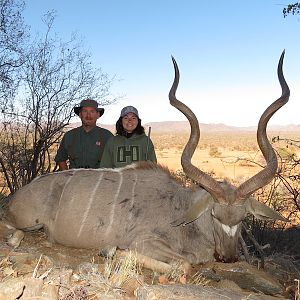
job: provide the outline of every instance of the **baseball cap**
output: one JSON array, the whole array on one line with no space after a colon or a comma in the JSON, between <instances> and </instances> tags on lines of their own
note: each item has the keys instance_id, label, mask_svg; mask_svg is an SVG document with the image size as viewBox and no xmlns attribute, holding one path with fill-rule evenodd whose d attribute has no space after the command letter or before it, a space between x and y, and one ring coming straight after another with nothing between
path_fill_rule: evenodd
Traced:
<instances>
[{"instance_id":1,"label":"baseball cap","mask_svg":"<svg viewBox=\"0 0 300 300\"><path fill-rule=\"evenodd\" d=\"M131 106L127 106L125 107L121 110L121 112L120 117L124 117L125 116L129 113L134 113L138 118L139 116L138 111L135 107Z\"/></svg>"}]
</instances>

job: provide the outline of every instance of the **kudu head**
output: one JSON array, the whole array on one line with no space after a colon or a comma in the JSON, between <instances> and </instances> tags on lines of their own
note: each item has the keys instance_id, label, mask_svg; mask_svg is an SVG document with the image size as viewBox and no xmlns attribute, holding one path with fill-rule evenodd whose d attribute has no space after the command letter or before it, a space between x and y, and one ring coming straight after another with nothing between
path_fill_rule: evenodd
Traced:
<instances>
[{"instance_id":1,"label":"kudu head","mask_svg":"<svg viewBox=\"0 0 300 300\"><path fill-rule=\"evenodd\" d=\"M267 137L266 130L268 122L275 112L288 102L290 93L289 88L283 76L282 67L284 56L284 50L278 64L278 68L277 72L282 91L281 97L272 103L264 112L259 120L257 132L257 139L259 147L266 161L266 165L264 169L237 187L225 182L220 183L213 178L202 171L191 163L191 159L198 144L200 136L199 124L197 119L193 112L175 96L179 81L179 70L175 59L172 57L175 70L175 76L174 81L169 93L170 104L183 113L189 121L191 128L190 136L181 156L181 162L183 170L187 176L196 182L210 194L205 198L199 196L191 207L184 216L172 223L173 226L185 225L196 220L206 211L210 210L213 221L213 233L215 244L215 256L217 260L227 262L235 261L238 257L239 245L239 234L242 221L249 213L260 219L269 219L289 221L274 210L254 199L251 195L252 193L271 182L276 173L278 165L276 154Z\"/></svg>"}]
</instances>

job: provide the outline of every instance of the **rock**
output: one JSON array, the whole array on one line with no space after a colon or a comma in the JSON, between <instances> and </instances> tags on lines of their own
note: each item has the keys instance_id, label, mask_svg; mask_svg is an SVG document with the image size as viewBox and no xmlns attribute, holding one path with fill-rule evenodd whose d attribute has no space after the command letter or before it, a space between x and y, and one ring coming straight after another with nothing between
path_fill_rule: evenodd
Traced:
<instances>
[{"instance_id":1,"label":"rock","mask_svg":"<svg viewBox=\"0 0 300 300\"><path fill-rule=\"evenodd\" d=\"M61 269L60 272L59 277L60 275L60 284L63 286L70 286L71 282L71 279L73 274L73 270L71 269Z\"/></svg>"},{"instance_id":2,"label":"rock","mask_svg":"<svg viewBox=\"0 0 300 300\"><path fill-rule=\"evenodd\" d=\"M204 279L202 280L213 281L218 282L222 280L223 277L220 275L216 274L216 272L210 268L208 268L202 267L197 273L197 275L202 277Z\"/></svg>"},{"instance_id":3,"label":"rock","mask_svg":"<svg viewBox=\"0 0 300 300\"><path fill-rule=\"evenodd\" d=\"M229 300L227 299L236 300L241 300L245 299L250 300L272 300L285 299L266 295L261 295L250 293L244 293L227 289L220 289L211 287L207 287L194 285L154 285L152 286L144 286L137 289L136 300L187 300L185 299L194 300Z\"/></svg>"},{"instance_id":4,"label":"rock","mask_svg":"<svg viewBox=\"0 0 300 300\"><path fill-rule=\"evenodd\" d=\"M83 275L92 274L98 273L99 266L97 265L99 264L95 264L86 262L85 263L81 263L78 267L78 269L77 267L79 273Z\"/></svg>"},{"instance_id":5,"label":"rock","mask_svg":"<svg viewBox=\"0 0 300 300\"><path fill-rule=\"evenodd\" d=\"M42 279L34 278L25 278L24 280L25 286L23 294L21 298L20 299L32 298L36 297L41 297L42 295L43 281ZM34 298L36 299L38 298Z\"/></svg>"},{"instance_id":6,"label":"rock","mask_svg":"<svg viewBox=\"0 0 300 300\"><path fill-rule=\"evenodd\" d=\"M48 300L58 300L59 298L59 287L57 285L49 284L44 284L43 289L43 297Z\"/></svg>"},{"instance_id":7,"label":"rock","mask_svg":"<svg viewBox=\"0 0 300 300\"><path fill-rule=\"evenodd\" d=\"M125 291L127 295L131 296L135 295L137 289L143 285L144 284L144 280L143 276L139 275L141 276L134 278L129 278L122 283L121 286L122 290L124 290Z\"/></svg>"},{"instance_id":8,"label":"rock","mask_svg":"<svg viewBox=\"0 0 300 300\"><path fill-rule=\"evenodd\" d=\"M0 299L3 300L14 300L21 296L23 292L25 285L24 281L22 279L14 278L15 279L10 279L2 283L0 283Z\"/></svg>"},{"instance_id":9,"label":"rock","mask_svg":"<svg viewBox=\"0 0 300 300\"><path fill-rule=\"evenodd\" d=\"M214 271L216 275L220 276L223 280L226 279L234 282L241 288L248 291L252 291L257 293L261 293L269 295L273 295L282 294L283 288L279 282L273 277L262 270L257 269L251 265L245 262L229 263L226 264L222 263L215 263L206 264L206 269L209 266L210 269Z\"/></svg>"},{"instance_id":10,"label":"rock","mask_svg":"<svg viewBox=\"0 0 300 300\"><path fill-rule=\"evenodd\" d=\"M69 292L62 297L62 300L88 300L88 293L85 287L81 286L76 286Z\"/></svg>"},{"instance_id":11,"label":"rock","mask_svg":"<svg viewBox=\"0 0 300 300\"><path fill-rule=\"evenodd\" d=\"M35 271L35 277L38 277L53 267L53 261L48 257L44 255L40 256L42 255L38 253L30 254L32 253L15 253L17 254L12 254L9 258L10 262L13 263L13 266L16 272L20 275L25 275L31 273L32 275Z\"/></svg>"},{"instance_id":12,"label":"rock","mask_svg":"<svg viewBox=\"0 0 300 300\"><path fill-rule=\"evenodd\" d=\"M61 284L61 275L64 271L66 269L62 268L54 268L56 269L52 269L50 273L48 274L47 279L46 277L47 282L51 282L53 285L60 286Z\"/></svg>"},{"instance_id":13,"label":"rock","mask_svg":"<svg viewBox=\"0 0 300 300\"><path fill-rule=\"evenodd\" d=\"M222 289L228 289L236 291L243 292L243 291L235 282L230 280L225 279L220 281L216 284L215 288L216 287Z\"/></svg>"}]
</instances>

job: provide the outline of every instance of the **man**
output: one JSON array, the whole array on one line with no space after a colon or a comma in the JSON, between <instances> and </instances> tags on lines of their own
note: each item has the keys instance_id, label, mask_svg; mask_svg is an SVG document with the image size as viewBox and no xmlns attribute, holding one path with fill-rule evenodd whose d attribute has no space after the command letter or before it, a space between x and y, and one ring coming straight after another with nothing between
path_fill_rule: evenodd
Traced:
<instances>
[{"instance_id":1,"label":"man","mask_svg":"<svg viewBox=\"0 0 300 300\"><path fill-rule=\"evenodd\" d=\"M90 99L84 99L79 105L74 107L74 111L80 118L82 123L82 127L75 128L65 133L62 140L56 155L55 160L59 166L59 170L66 170L69 168L99 168L104 147L108 139L113 136L111 132L96 125L97 120L104 114L104 108L99 108L97 101ZM69 164L68 166L67 160Z\"/></svg>"}]
</instances>

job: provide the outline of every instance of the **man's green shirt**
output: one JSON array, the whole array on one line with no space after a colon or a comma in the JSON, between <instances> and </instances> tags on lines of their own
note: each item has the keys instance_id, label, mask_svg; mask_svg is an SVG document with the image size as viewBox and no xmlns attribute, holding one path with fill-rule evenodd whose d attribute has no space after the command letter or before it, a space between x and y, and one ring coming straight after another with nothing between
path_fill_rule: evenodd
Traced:
<instances>
[{"instance_id":1,"label":"man's green shirt","mask_svg":"<svg viewBox=\"0 0 300 300\"><path fill-rule=\"evenodd\" d=\"M104 147L109 138L113 136L111 132L98 126L94 127L91 131L87 132L82 127L75 128L65 133L62 140L55 159L56 162L66 161L69 160L69 168L99 168L101 159L104 149Z\"/></svg>"},{"instance_id":2,"label":"man's green shirt","mask_svg":"<svg viewBox=\"0 0 300 300\"><path fill-rule=\"evenodd\" d=\"M139 134L134 134L129 138L120 135L114 136L110 138L105 147L100 166L102 168L116 168L123 167L134 162L150 160L150 161L157 162L156 156L153 144L150 138L148 138L145 134L137 135Z\"/></svg>"}]
</instances>

